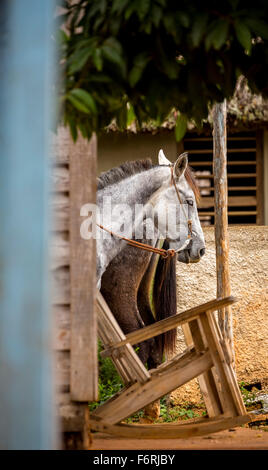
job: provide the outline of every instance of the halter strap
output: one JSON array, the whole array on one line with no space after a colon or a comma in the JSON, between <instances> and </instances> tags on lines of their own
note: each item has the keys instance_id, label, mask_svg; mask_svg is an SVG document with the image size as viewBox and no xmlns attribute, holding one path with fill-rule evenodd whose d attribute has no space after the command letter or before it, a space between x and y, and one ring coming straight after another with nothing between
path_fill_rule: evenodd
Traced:
<instances>
[{"instance_id":1,"label":"halter strap","mask_svg":"<svg viewBox=\"0 0 268 470\"><path fill-rule=\"evenodd\" d=\"M188 229L188 237L186 238L191 239L192 237L192 220L188 218L188 216L186 213L183 202L182 203L181 197L179 193L179 191L177 187L174 175L174 166L172 165L170 166L171 172L171 184L173 184L178 198L180 204L184 213L185 217L187 221Z\"/></svg>"}]
</instances>

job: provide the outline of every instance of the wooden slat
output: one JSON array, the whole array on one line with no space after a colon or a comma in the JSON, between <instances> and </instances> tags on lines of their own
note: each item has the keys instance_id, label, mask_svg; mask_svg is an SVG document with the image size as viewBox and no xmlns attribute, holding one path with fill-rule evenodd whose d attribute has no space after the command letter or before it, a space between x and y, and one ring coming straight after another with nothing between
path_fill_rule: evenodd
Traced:
<instances>
[{"instance_id":1,"label":"wooden slat","mask_svg":"<svg viewBox=\"0 0 268 470\"><path fill-rule=\"evenodd\" d=\"M256 215L257 213L257 211L233 211L229 210L228 212L228 216L235 216L252 215ZM208 211L204 212L200 211L199 213L199 217L204 216L214 216L215 214L215 212L213 211Z\"/></svg>"},{"instance_id":2,"label":"wooden slat","mask_svg":"<svg viewBox=\"0 0 268 470\"><path fill-rule=\"evenodd\" d=\"M54 359L53 363L55 380L56 390L63 392L69 392L70 388L70 351L54 351Z\"/></svg>"},{"instance_id":3,"label":"wooden slat","mask_svg":"<svg viewBox=\"0 0 268 470\"><path fill-rule=\"evenodd\" d=\"M87 404L76 403L71 400L70 393L58 393L56 396L57 417L60 423L61 432L79 432L83 431L85 420L85 410L89 408Z\"/></svg>"},{"instance_id":4,"label":"wooden slat","mask_svg":"<svg viewBox=\"0 0 268 470\"><path fill-rule=\"evenodd\" d=\"M59 126L57 130L57 134L51 132L50 145L50 153L52 161L52 164L69 164L69 147L70 139L69 130L63 126Z\"/></svg>"},{"instance_id":5,"label":"wooden slat","mask_svg":"<svg viewBox=\"0 0 268 470\"><path fill-rule=\"evenodd\" d=\"M218 354L225 372L226 379L232 396L238 413L242 415L246 413L246 411L242 397L240 392L232 365L232 359L231 355L232 353L229 342L224 338L221 332L217 321L213 312L207 312L206 315L201 318L203 325L206 323L209 324L211 334L213 335L207 340L209 345L212 336L214 341L217 346ZM227 358L226 353L229 353Z\"/></svg>"},{"instance_id":6,"label":"wooden slat","mask_svg":"<svg viewBox=\"0 0 268 470\"><path fill-rule=\"evenodd\" d=\"M228 154L233 153L254 153L256 152L256 148L232 148L234 149L228 148ZM190 150L185 150L187 151L189 155L194 154L208 154L213 153L213 149L196 149Z\"/></svg>"},{"instance_id":7,"label":"wooden slat","mask_svg":"<svg viewBox=\"0 0 268 470\"><path fill-rule=\"evenodd\" d=\"M151 373L151 379L141 387L140 384L136 383L126 389L114 400L106 403L98 408L92 415L103 418L107 423L112 424L117 423L143 408L150 403L189 381L209 369L212 365L211 357L209 351L201 355L194 353L188 354L187 357L181 358L178 361L174 360L172 366L166 370L161 369L161 373L156 369L155 374Z\"/></svg>"},{"instance_id":8,"label":"wooden slat","mask_svg":"<svg viewBox=\"0 0 268 470\"><path fill-rule=\"evenodd\" d=\"M50 268L53 270L61 267L70 266L70 247L68 237L68 232L53 232L50 236L51 243L50 246Z\"/></svg>"},{"instance_id":9,"label":"wooden slat","mask_svg":"<svg viewBox=\"0 0 268 470\"><path fill-rule=\"evenodd\" d=\"M57 304L70 305L70 272L69 267L61 267L51 271L51 291L52 289L51 296L52 304Z\"/></svg>"},{"instance_id":10,"label":"wooden slat","mask_svg":"<svg viewBox=\"0 0 268 470\"><path fill-rule=\"evenodd\" d=\"M228 136L227 139L227 141L241 141L241 143L244 141L255 141L256 139L255 137L249 136L236 137L232 136ZM212 143L212 137L187 137L183 139L185 143L186 142L207 141Z\"/></svg>"},{"instance_id":11,"label":"wooden slat","mask_svg":"<svg viewBox=\"0 0 268 470\"><path fill-rule=\"evenodd\" d=\"M208 415L210 417L218 416L223 412L219 396L213 375L211 370L205 371L205 373L198 377L199 386L205 403ZM202 351L206 346L203 340L200 329L199 325L198 320L195 320L188 323L191 334L192 339L194 343L195 348L197 351ZM188 340L189 343L189 337Z\"/></svg>"},{"instance_id":12,"label":"wooden slat","mask_svg":"<svg viewBox=\"0 0 268 470\"><path fill-rule=\"evenodd\" d=\"M238 397L239 391L237 384L233 379L230 373L231 365L227 365L223 350L220 344L220 339L214 326L214 324L211 318L211 313L201 315L200 319L206 338L210 352L212 356L213 362L220 380L222 391L221 397L223 400L222 405L224 412L233 416L242 414L245 414L245 409L241 406L241 402Z\"/></svg>"},{"instance_id":13,"label":"wooden slat","mask_svg":"<svg viewBox=\"0 0 268 470\"><path fill-rule=\"evenodd\" d=\"M228 161L227 165L230 166L239 166L244 165L242 166L249 165L256 165L256 161L254 160L252 161ZM201 161L195 162L197 161L191 161L191 167L203 166L207 166L211 167L213 164L213 162L211 161Z\"/></svg>"},{"instance_id":14,"label":"wooden slat","mask_svg":"<svg viewBox=\"0 0 268 470\"><path fill-rule=\"evenodd\" d=\"M70 305L55 305L52 307L53 329L53 349L63 351L70 350L70 336L71 332L70 323Z\"/></svg>"},{"instance_id":15,"label":"wooden slat","mask_svg":"<svg viewBox=\"0 0 268 470\"><path fill-rule=\"evenodd\" d=\"M69 190L69 168L65 165L66 166L60 165L55 165L50 168L51 182L51 190L54 192L68 192Z\"/></svg>"},{"instance_id":16,"label":"wooden slat","mask_svg":"<svg viewBox=\"0 0 268 470\"><path fill-rule=\"evenodd\" d=\"M256 206L257 202L257 200L255 196L229 196L228 199L228 207L235 206ZM199 206L199 208L206 208L213 207L214 205L214 197L209 197L203 196L200 201Z\"/></svg>"},{"instance_id":17,"label":"wooden slat","mask_svg":"<svg viewBox=\"0 0 268 470\"><path fill-rule=\"evenodd\" d=\"M111 357L116 367L124 382L131 383L136 380L142 384L150 379L150 374L146 369L134 350L130 345L125 343L124 347L119 351L111 351ZM105 347L109 347L117 342L125 341L126 337L116 321L105 300L99 291L97 291L98 330L98 334Z\"/></svg>"},{"instance_id":18,"label":"wooden slat","mask_svg":"<svg viewBox=\"0 0 268 470\"><path fill-rule=\"evenodd\" d=\"M92 430L110 434L118 437L142 439L163 439L161 438L169 439L188 438L197 436L201 436L240 426L250 421L251 419L249 415L244 415L231 418L218 417L214 419L203 419L190 424L186 423L168 423L147 425L139 424L132 424L130 425L121 423L115 425L111 425L105 422L105 420L98 420L98 418L92 417L91 426Z\"/></svg>"},{"instance_id":19,"label":"wooden slat","mask_svg":"<svg viewBox=\"0 0 268 470\"><path fill-rule=\"evenodd\" d=\"M131 344L136 344L140 342L158 335L170 330L177 326L195 319L202 313L209 310L213 311L224 306L230 305L236 302L237 300L235 297L231 296L226 298L213 300L200 305L173 316L157 322L135 331L126 335L126 339L117 343L113 344L113 347L108 351L109 355L111 351L120 347L128 343Z\"/></svg>"},{"instance_id":20,"label":"wooden slat","mask_svg":"<svg viewBox=\"0 0 268 470\"><path fill-rule=\"evenodd\" d=\"M263 131L257 131L257 151L256 156L257 162L257 166L256 170L257 174L256 182L257 186L257 216L256 221L257 225L264 225L264 169L263 146Z\"/></svg>"},{"instance_id":21,"label":"wooden slat","mask_svg":"<svg viewBox=\"0 0 268 470\"><path fill-rule=\"evenodd\" d=\"M228 178L240 178L238 179L245 178L252 178L256 177L256 173L236 173L238 174L232 173L228 173ZM212 174L207 175L195 174L195 178L202 179L213 179L214 177L214 175Z\"/></svg>"},{"instance_id":22,"label":"wooden slat","mask_svg":"<svg viewBox=\"0 0 268 470\"><path fill-rule=\"evenodd\" d=\"M53 229L56 231L69 231L70 227L69 228L70 208L70 200L69 196L64 193L57 193L52 196L51 202L51 214L53 221Z\"/></svg>"},{"instance_id":23,"label":"wooden slat","mask_svg":"<svg viewBox=\"0 0 268 470\"><path fill-rule=\"evenodd\" d=\"M231 191L254 191L258 188L255 186L232 186L228 185L228 193ZM214 192L214 187L212 186L202 186L201 188L200 186L200 191L204 190L212 192ZM205 180L205 177L204 178Z\"/></svg>"},{"instance_id":24,"label":"wooden slat","mask_svg":"<svg viewBox=\"0 0 268 470\"><path fill-rule=\"evenodd\" d=\"M80 214L81 207L86 203L96 203L96 162L97 144L95 134L89 142L79 134L75 144L69 135L70 181L70 235L71 261L70 265L71 283L71 396L73 400L83 402L96 400L98 396L98 372L97 349L97 321L95 309L96 275L96 255L94 239L86 240L82 239L80 232L81 219Z\"/></svg>"}]
</instances>

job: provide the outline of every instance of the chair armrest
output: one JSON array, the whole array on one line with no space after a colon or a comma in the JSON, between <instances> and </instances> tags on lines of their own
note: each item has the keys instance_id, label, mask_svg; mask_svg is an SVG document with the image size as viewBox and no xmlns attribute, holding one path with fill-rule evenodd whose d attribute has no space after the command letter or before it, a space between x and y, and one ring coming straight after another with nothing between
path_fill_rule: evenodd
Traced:
<instances>
[{"instance_id":1,"label":"chair armrest","mask_svg":"<svg viewBox=\"0 0 268 470\"><path fill-rule=\"evenodd\" d=\"M159 335L173 329L182 324L193 320L208 311L214 311L232 304L238 301L238 299L232 296L220 299L215 299L170 317L147 326L138 330L132 332L126 335L126 339L114 344L113 346L105 350L100 354L104 357L110 355L112 351L121 347L127 344L133 345Z\"/></svg>"}]
</instances>

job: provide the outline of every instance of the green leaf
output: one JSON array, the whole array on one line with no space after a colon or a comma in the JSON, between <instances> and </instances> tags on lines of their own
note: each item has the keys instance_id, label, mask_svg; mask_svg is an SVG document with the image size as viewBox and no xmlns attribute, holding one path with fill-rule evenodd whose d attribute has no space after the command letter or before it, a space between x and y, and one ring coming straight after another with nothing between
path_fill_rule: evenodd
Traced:
<instances>
[{"instance_id":1,"label":"green leaf","mask_svg":"<svg viewBox=\"0 0 268 470\"><path fill-rule=\"evenodd\" d=\"M132 123L136 118L133 106L129 103L127 105L127 126L131 125Z\"/></svg>"},{"instance_id":2,"label":"green leaf","mask_svg":"<svg viewBox=\"0 0 268 470\"><path fill-rule=\"evenodd\" d=\"M268 30L267 23L264 21L260 19L251 18L247 18L246 20L245 18L245 22L249 27L255 34L260 36L263 40L264 39L268 40Z\"/></svg>"},{"instance_id":3,"label":"green leaf","mask_svg":"<svg viewBox=\"0 0 268 470\"><path fill-rule=\"evenodd\" d=\"M143 72L150 59L149 58L146 53L142 53L140 54L134 58L134 64L129 74L129 83L131 87L134 87L140 79Z\"/></svg>"},{"instance_id":4,"label":"green leaf","mask_svg":"<svg viewBox=\"0 0 268 470\"><path fill-rule=\"evenodd\" d=\"M220 20L218 24L217 33L214 37L212 44L213 44L215 49L218 50L221 48L226 41L228 33L229 28L229 24L228 22L224 20Z\"/></svg>"},{"instance_id":5,"label":"green leaf","mask_svg":"<svg viewBox=\"0 0 268 470\"><path fill-rule=\"evenodd\" d=\"M114 63L120 67L122 75L125 77L126 73L126 65L124 60L122 56L122 47L120 43L114 38L110 38L104 42L101 48L103 56L104 57L109 61L113 63Z\"/></svg>"},{"instance_id":6,"label":"green leaf","mask_svg":"<svg viewBox=\"0 0 268 470\"><path fill-rule=\"evenodd\" d=\"M72 137L74 142L76 142L78 134L77 131L77 129L75 121L70 115L65 115L65 124L66 122L69 126L71 134Z\"/></svg>"},{"instance_id":7,"label":"green leaf","mask_svg":"<svg viewBox=\"0 0 268 470\"><path fill-rule=\"evenodd\" d=\"M148 12L149 12L151 1L149 0L136 0L137 4L136 10L138 14L140 20L142 21L145 17Z\"/></svg>"},{"instance_id":8,"label":"green leaf","mask_svg":"<svg viewBox=\"0 0 268 470\"><path fill-rule=\"evenodd\" d=\"M205 42L206 51L207 50L209 50L212 46L217 50L221 48L222 46L226 41L229 28L229 24L227 21L223 20L218 20L214 22L213 22L211 26L210 31L206 37Z\"/></svg>"},{"instance_id":9,"label":"green leaf","mask_svg":"<svg viewBox=\"0 0 268 470\"><path fill-rule=\"evenodd\" d=\"M192 27L192 32L191 34L194 47L197 47L200 43L205 33L207 25L208 19L208 14L206 13L204 14L198 15L198 16L195 20Z\"/></svg>"},{"instance_id":10,"label":"green leaf","mask_svg":"<svg viewBox=\"0 0 268 470\"><path fill-rule=\"evenodd\" d=\"M92 59L95 66L98 71L101 71L103 67L103 62L102 53L100 48L96 48L93 53Z\"/></svg>"},{"instance_id":11,"label":"green leaf","mask_svg":"<svg viewBox=\"0 0 268 470\"><path fill-rule=\"evenodd\" d=\"M85 104L88 108L93 114L97 114L97 111L96 104L91 94L84 90L79 88L74 88L70 93Z\"/></svg>"},{"instance_id":12,"label":"green leaf","mask_svg":"<svg viewBox=\"0 0 268 470\"><path fill-rule=\"evenodd\" d=\"M185 12L181 11L179 12L178 13L178 17L181 24L183 26L186 28L188 28L190 23L190 21L189 17Z\"/></svg>"},{"instance_id":13,"label":"green leaf","mask_svg":"<svg viewBox=\"0 0 268 470\"><path fill-rule=\"evenodd\" d=\"M155 27L158 27L162 16L162 10L159 6L155 5L153 5L152 12L151 11L152 18L153 24L154 22Z\"/></svg>"},{"instance_id":14,"label":"green leaf","mask_svg":"<svg viewBox=\"0 0 268 470\"><path fill-rule=\"evenodd\" d=\"M82 48L84 49L79 49L69 58L70 66L68 70L68 74L70 75L81 70L86 63L89 57L92 53L92 49L90 48Z\"/></svg>"},{"instance_id":15,"label":"green leaf","mask_svg":"<svg viewBox=\"0 0 268 470\"><path fill-rule=\"evenodd\" d=\"M236 20L234 24L236 35L238 40L244 49L245 49L250 52L251 52L252 44L251 39L251 35L250 31L246 25L246 24L239 20Z\"/></svg>"},{"instance_id":16,"label":"green leaf","mask_svg":"<svg viewBox=\"0 0 268 470\"><path fill-rule=\"evenodd\" d=\"M67 43L69 39L68 35L62 30L60 29L59 28L56 32L55 37L56 41L60 44L62 45Z\"/></svg>"},{"instance_id":17,"label":"green leaf","mask_svg":"<svg viewBox=\"0 0 268 470\"><path fill-rule=\"evenodd\" d=\"M82 89L76 88L72 90L67 94L67 98L78 110L88 114L92 113L93 114L97 114L97 111L96 104L92 96L86 91Z\"/></svg>"},{"instance_id":18,"label":"green leaf","mask_svg":"<svg viewBox=\"0 0 268 470\"><path fill-rule=\"evenodd\" d=\"M86 105L80 101L80 100L73 96L69 93L68 95L67 93L66 99L71 102L72 105L78 110L87 114L90 114L90 112Z\"/></svg>"},{"instance_id":19,"label":"green leaf","mask_svg":"<svg viewBox=\"0 0 268 470\"><path fill-rule=\"evenodd\" d=\"M128 0L115 0L113 1L112 10L111 8L112 13L116 12L121 13L124 9L128 3L130 1Z\"/></svg>"},{"instance_id":20,"label":"green leaf","mask_svg":"<svg viewBox=\"0 0 268 470\"><path fill-rule=\"evenodd\" d=\"M184 136L186 132L187 128L187 123L188 121L187 116L181 113L180 113L178 117L177 118L175 128L175 137L177 142L181 140Z\"/></svg>"}]
</instances>

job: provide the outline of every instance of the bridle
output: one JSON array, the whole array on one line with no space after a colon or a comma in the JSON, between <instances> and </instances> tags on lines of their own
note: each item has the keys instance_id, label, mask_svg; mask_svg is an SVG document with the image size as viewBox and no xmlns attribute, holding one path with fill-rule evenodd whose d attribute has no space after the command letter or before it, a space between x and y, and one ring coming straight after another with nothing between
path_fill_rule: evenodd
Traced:
<instances>
[{"instance_id":1,"label":"bridle","mask_svg":"<svg viewBox=\"0 0 268 470\"><path fill-rule=\"evenodd\" d=\"M150 245L140 242L128 238L120 235L108 229L102 225L97 223L96 225L103 230L109 233L113 236L120 239L126 241L128 245L133 246L142 250L152 252L161 255L164 259L172 257L177 253L183 251L188 245L192 238L192 221L187 215L177 187L174 175L174 165L170 165L171 175L171 184L173 184L180 204L184 213L185 217L187 221L188 230L188 234L186 242L177 250L171 249L165 250L167 249L153 247Z\"/></svg>"}]
</instances>

